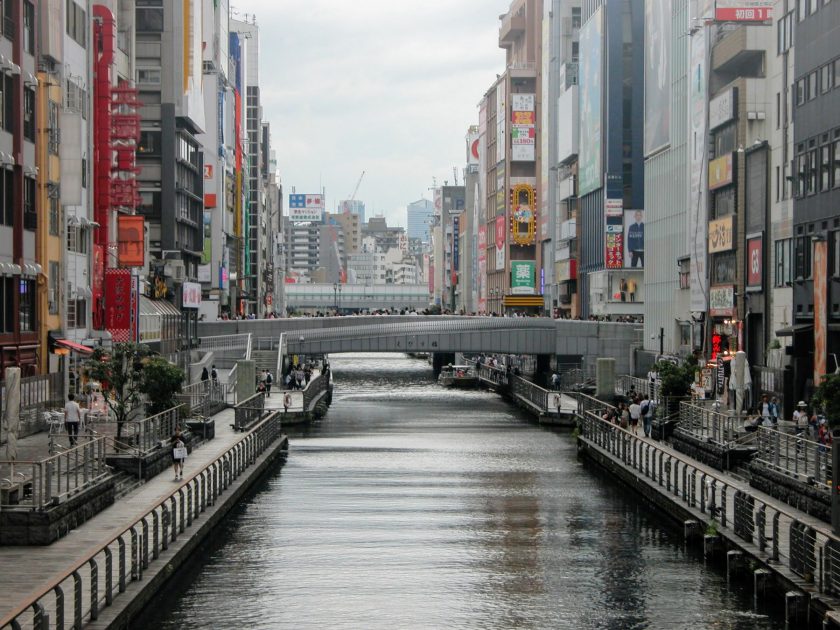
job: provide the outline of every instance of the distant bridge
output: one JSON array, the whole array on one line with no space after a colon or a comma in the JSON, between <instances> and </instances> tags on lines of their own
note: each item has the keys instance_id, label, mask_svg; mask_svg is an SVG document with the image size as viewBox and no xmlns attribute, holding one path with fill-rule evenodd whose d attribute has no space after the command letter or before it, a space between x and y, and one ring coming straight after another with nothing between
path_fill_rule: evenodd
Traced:
<instances>
[{"instance_id":1,"label":"distant bridge","mask_svg":"<svg viewBox=\"0 0 840 630\"><path fill-rule=\"evenodd\" d=\"M370 352L442 353L484 353L538 355L555 355L591 363L598 357L612 357L616 359L616 373L631 373L631 348L640 342L640 327L633 324L533 318L414 316L360 316L352 317L296 318L199 323L199 336L218 338L249 334L253 339L278 340L283 332L287 354L324 354Z\"/></svg>"},{"instance_id":2,"label":"distant bridge","mask_svg":"<svg viewBox=\"0 0 840 630\"><path fill-rule=\"evenodd\" d=\"M414 285L402 285L392 284L382 285L326 284L284 284L286 307L294 309L344 310L397 309L407 308L420 310L428 307L430 302L428 284Z\"/></svg>"}]
</instances>

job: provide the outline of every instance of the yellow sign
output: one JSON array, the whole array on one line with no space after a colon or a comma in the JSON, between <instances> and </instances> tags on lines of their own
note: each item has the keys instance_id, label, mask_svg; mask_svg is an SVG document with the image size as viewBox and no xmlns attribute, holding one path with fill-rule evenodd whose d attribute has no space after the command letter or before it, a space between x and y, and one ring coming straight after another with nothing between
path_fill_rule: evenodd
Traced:
<instances>
[{"instance_id":1,"label":"yellow sign","mask_svg":"<svg viewBox=\"0 0 840 630\"><path fill-rule=\"evenodd\" d=\"M734 245L734 214L723 218L711 221L709 225L708 239L709 253L723 252L732 250Z\"/></svg>"},{"instance_id":2,"label":"yellow sign","mask_svg":"<svg viewBox=\"0 0 840 630\"><path fill-rule=\"evenodd\" d=\"M713 190L733 183L733 155L730 153L709 162L709 189Z\"/></svg>"},{"instance_id":3,"label":"yellow sign","mask_svg":"<svg viewBox=\"0 0 840 630\"><path fill-rule=\"evenodd\" d=\"M535 195L534 187L528 184L516 184L511 191L511 233L514 243L518 245L532 245L535 241L536 230Z\"/></svg>"}]
</instances>

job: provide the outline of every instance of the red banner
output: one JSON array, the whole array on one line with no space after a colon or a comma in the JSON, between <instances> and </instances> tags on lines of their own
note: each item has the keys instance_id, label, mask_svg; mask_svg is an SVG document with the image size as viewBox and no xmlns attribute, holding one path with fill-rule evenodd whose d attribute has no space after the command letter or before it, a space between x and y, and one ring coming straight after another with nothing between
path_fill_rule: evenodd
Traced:
<instances>
[{"instance_id":1,"label":"red banner","mask_svg":"<svg viewBox=\"0 0 840 630\"><path fill-rule=\"evenodd\" d=\"M757 237L747 240L747 286L761 288L763 275L762 237Z\"/></svg>"},{"instance_id":2,"label":"red banner","mask_svg":"<svg viewBox=\"0 0 840 630\"><path fill-rule=\"evenodd\" d=\"M111 334L114 342L127 342L135 340L135 324L137 320L137 296L133 286L132 277L128 269L107 269L105 276L105 327Z\"/></svg>"},{"instance_id":3,"label":"red banner","mask_svg":"<svg viewBox=\"0 0 840 630\"><path fill-rule=\"evenodd\" d=\"M144 220L143 216L137 215L119 215L118 220L118 258L120 267L140 267L144 265Z\"/></svg>"}]
</instances>

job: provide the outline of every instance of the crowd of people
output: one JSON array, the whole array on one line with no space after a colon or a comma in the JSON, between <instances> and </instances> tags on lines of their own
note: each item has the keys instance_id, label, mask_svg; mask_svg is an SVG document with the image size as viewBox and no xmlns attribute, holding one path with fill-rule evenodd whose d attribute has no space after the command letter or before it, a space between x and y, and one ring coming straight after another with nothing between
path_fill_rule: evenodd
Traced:
<instances>
[{"instance_id":1,"label":"crowd of people","mask_svg":"<svg viewBox=\"0 0 840 630\"><path fill-rule=\"evenodd\" d=\"M647 394L639 395L635 393L629 393L627 402L619 402L617 406L605 410L601 418L631 432L638 436L638 427L641 422L645 438L650 438L652 433L652 422L655 411L655 402L651 400Z\"/></svg>"},{"instance_id":2,"label":"crowd of people","mask_svg":"<svg viewBox=\"0 0 840 630\"><path fill-rule=\"evenodd\" d=\"M516 310L500 313L495 311L487 312L469 312L462 310L441 309L437 307L424 308L426 309L395 308L371 309L356 313L349 313L336 310L318 310L314 312L300 312L290 311L288 317L319 318L328 317L362 315L383 316L387 315L418 316L442 315L451 316L526 318L547 317L543 314ZM587 318L579 317L571 317L567 312L555 309L551 319L558 319L580 321L596 321L622 323L644 323L644 318L640 315L591 315ZM218 319L222 321L237 321L263 319L277 319L283 317L273 312L269 312L259 316L253 313L245 315L222 312ZM202 314L200 321L206 320Z\"/></svg>"}]
</instances>

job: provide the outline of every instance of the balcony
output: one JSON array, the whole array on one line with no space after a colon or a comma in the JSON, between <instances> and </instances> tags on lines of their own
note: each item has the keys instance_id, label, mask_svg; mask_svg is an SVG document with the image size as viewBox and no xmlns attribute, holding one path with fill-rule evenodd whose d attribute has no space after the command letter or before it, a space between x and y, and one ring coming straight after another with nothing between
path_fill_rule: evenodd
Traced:
<instances>
[{"instance_id":1,"label":"balcony","mask_svg":"<svg viewBox=\"0 0 840 630\"><path fill-rule=\"evenodd\" d=\"M524 35L526 25L524 11L516 15L513 6L510 12L502 18L501 25L499 31L499 48L510 48L518 38Z\"/></svg>"}]
</instances>

